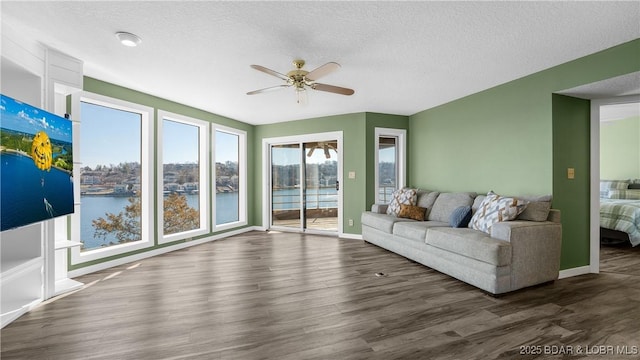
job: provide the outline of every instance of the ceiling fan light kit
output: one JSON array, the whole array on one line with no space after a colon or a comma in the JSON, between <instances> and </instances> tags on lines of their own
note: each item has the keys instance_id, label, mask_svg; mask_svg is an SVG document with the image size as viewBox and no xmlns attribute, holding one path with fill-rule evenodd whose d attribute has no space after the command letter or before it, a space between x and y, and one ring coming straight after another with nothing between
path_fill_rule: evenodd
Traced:
<instances>
[{"instance_id":1,"label":"ceiling fan light kit","mask_svg":"<svg viewBox=\"0 0 640 360\"><path fill-rule=\"evenodd\" d=\"M247 95L251 95L268 92L290 87L294 87L297 95L297 102L302 103L306 102L306 89L309 88L315 90L350 96L356 92L352 89L314 82L318 79L340 68L340 64L333 62L327 63L309 72L301 68L305 65L305 60L297 59L292 62L296 69L289 71L286 75L259 65L251 65L251 67L257 70L279 78L285 81L285 84L252 91L248 92Z\"/></svg>"}]
</instances>

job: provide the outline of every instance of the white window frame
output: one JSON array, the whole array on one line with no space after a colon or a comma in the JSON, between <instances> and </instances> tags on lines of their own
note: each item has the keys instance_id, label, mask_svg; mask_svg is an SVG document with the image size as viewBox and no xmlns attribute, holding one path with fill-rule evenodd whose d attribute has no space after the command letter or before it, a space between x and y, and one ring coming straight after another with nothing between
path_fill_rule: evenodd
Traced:
<instances>
[{"instance_id":1,"label":"white window frame","mask_svg":"<svg viewBox=\"0 0 640 360\"><path fill-rule=\"evenodd\" d=\"M221 231L247 225L247 134L245 131L213 123L211 127L211 142L215 144L211 149L212 157L211 161L212 173L211 186L212 190L211 195L212 212L211 221L214 232ZM238 153L239 193L238 204L239 217L238 221L221 224L216 224L217 213L216 200L216 156L215 151L216 131L224 132L230 134L238 136Z\"/></svg>"},{"instance_id":2,"label":"white window frame","mask_svg":"<svg viewBox=\"0 0 640 360\"><path fill-rule=\"evenodd\" d=\"M141 216L141 240L129 243L121 244L93 250L80 251L80 247L71 247L71 263L75 265L154 246L153 218L155 203L153 195L154 187L153 160L154 146L153 141L154 127L152 119L154 109L146 106L89 92L80 92L72 95L72 116L80 126L74 127L74 169L79 169L74 175L74 187L80 190L80 181L79 170L82 165L80 161L81 148L80 137L82 119L81 110L81 101L111 108L140 114L141 118L141 202L143 204ZM81 203L76 208L77 212L72 216L72 229L71 233L73 241L80 241L80 214L82 207Z\"/></svg>"},{"instance_id":3,"label":"white window frame","mask_svg":"<svg viewBox=\"0 0 640 360\"><path fill-rule=\"evenodd\" d=\"M158 110L157 119L158 134L157 167L157 201L158 207L157 219L158 243L162 244L209 233L210 229L209 221L208 221L210 210L208 198L209 194L210 182L208 176L209 152L210 141L209 122L161 110ZM199 128L199 150L199 207L200 228L167 235L164 234L164 198L163 193L164 185L163 181L164 177L163 150L163 125L165 119L187 125L195 126Z\"/></svg>"},{"instance_id":4,"label":"white window frame","mask_svg":"<svg viewBox=\"0 0 640 360\"><path fill-rule=\"evenodd\" d=\"M374 159L375 163L374 170L374 202L378 204L379 192L380 189L379 184L379 155L380 137L393 137L397 138L396 164L397 188L400 189L406 186L406 131L405 129L385 128L376 127L374 130L375 142Z\"/></svg>"}]
</instances>

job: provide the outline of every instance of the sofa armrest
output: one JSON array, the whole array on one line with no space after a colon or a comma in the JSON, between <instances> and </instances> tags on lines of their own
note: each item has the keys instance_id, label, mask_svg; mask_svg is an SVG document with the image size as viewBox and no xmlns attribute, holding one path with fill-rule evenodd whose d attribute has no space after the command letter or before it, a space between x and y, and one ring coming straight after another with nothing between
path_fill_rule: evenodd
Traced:
<instances>
[{"instance_id":1,"label":"sofa armrest","mask_svg":"<svg viewBox=\"0 0 640 360\"><path fill-rule=\"evenodd\" d=\"M371 212L381 214L386 214L387 208L388 208L388 204L373 204L371 208Z\"/></svg>"},{"instance_id":2,"label":"sofa armrest","mask_svg":"<svg viewBox=\"0 0 640 360\"><path fill-rule=\"evenodd\" d=\"M511 264L512 268L511 285L513 290L545 282L556 280L559 274L562 234L562 227L560 223L551 222L517 221L498 222L492 226L491 237L510 242L512 246L512 255Z\"/></svg>"}]
</instances>

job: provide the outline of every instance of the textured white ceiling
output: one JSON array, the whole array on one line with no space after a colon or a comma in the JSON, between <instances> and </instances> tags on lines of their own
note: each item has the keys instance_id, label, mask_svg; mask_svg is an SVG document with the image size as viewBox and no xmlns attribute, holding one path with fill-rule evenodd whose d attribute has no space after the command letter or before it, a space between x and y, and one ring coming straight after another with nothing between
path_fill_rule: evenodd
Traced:
<instances>
[{"instance_id":1,"label":"textured white ceiling","mask_svg":"<svg viewBox=\"0 0 640 360\"><path fill-rule=\"evenodd\" d=\"M199 1L177 2L126 1L120 2L13 2L1 1L2 22L49 46L84 61L86 75L138 90L252 124L260 124L362 111L409 115L497 85L640 37L640 2L318 2L310 1L288 2L219 2ZM280 80L250 68L249 64L257 64L285 73L292 68L291 61L296 58L306 59L308 71L329 61L337 61L343 67L320 82L356 89L351 97L313 91L306 106L296 105L293 89L250 96L245 92L280 84ZM125 48L113 37L116 30L138 34L144 40L138 48Z\"/></svg>"}]
</instances>

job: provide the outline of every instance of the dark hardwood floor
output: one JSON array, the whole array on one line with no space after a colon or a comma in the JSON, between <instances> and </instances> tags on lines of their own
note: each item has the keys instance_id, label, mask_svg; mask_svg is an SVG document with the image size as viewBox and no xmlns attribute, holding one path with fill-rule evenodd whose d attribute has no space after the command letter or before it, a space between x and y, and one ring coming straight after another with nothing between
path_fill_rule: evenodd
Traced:
<instances>
[{"instance_id":1,"label":"dark hardwood floor","mask_svg":"<svg viewBox=\"0 0 640 360\"><path fill-rule=\"evenodd\" d=\"M309 235L251 232L244 234L147 259L84 276L78 279L88 285L83 289L45 304L18 319L1 331L1 359L10 359L406 359L524 359L541 358L640 359L640 252L636 249L603 250L603 273L569 278L495 298L471 286L362 241Z\"/></svg>"}]
</instances>

